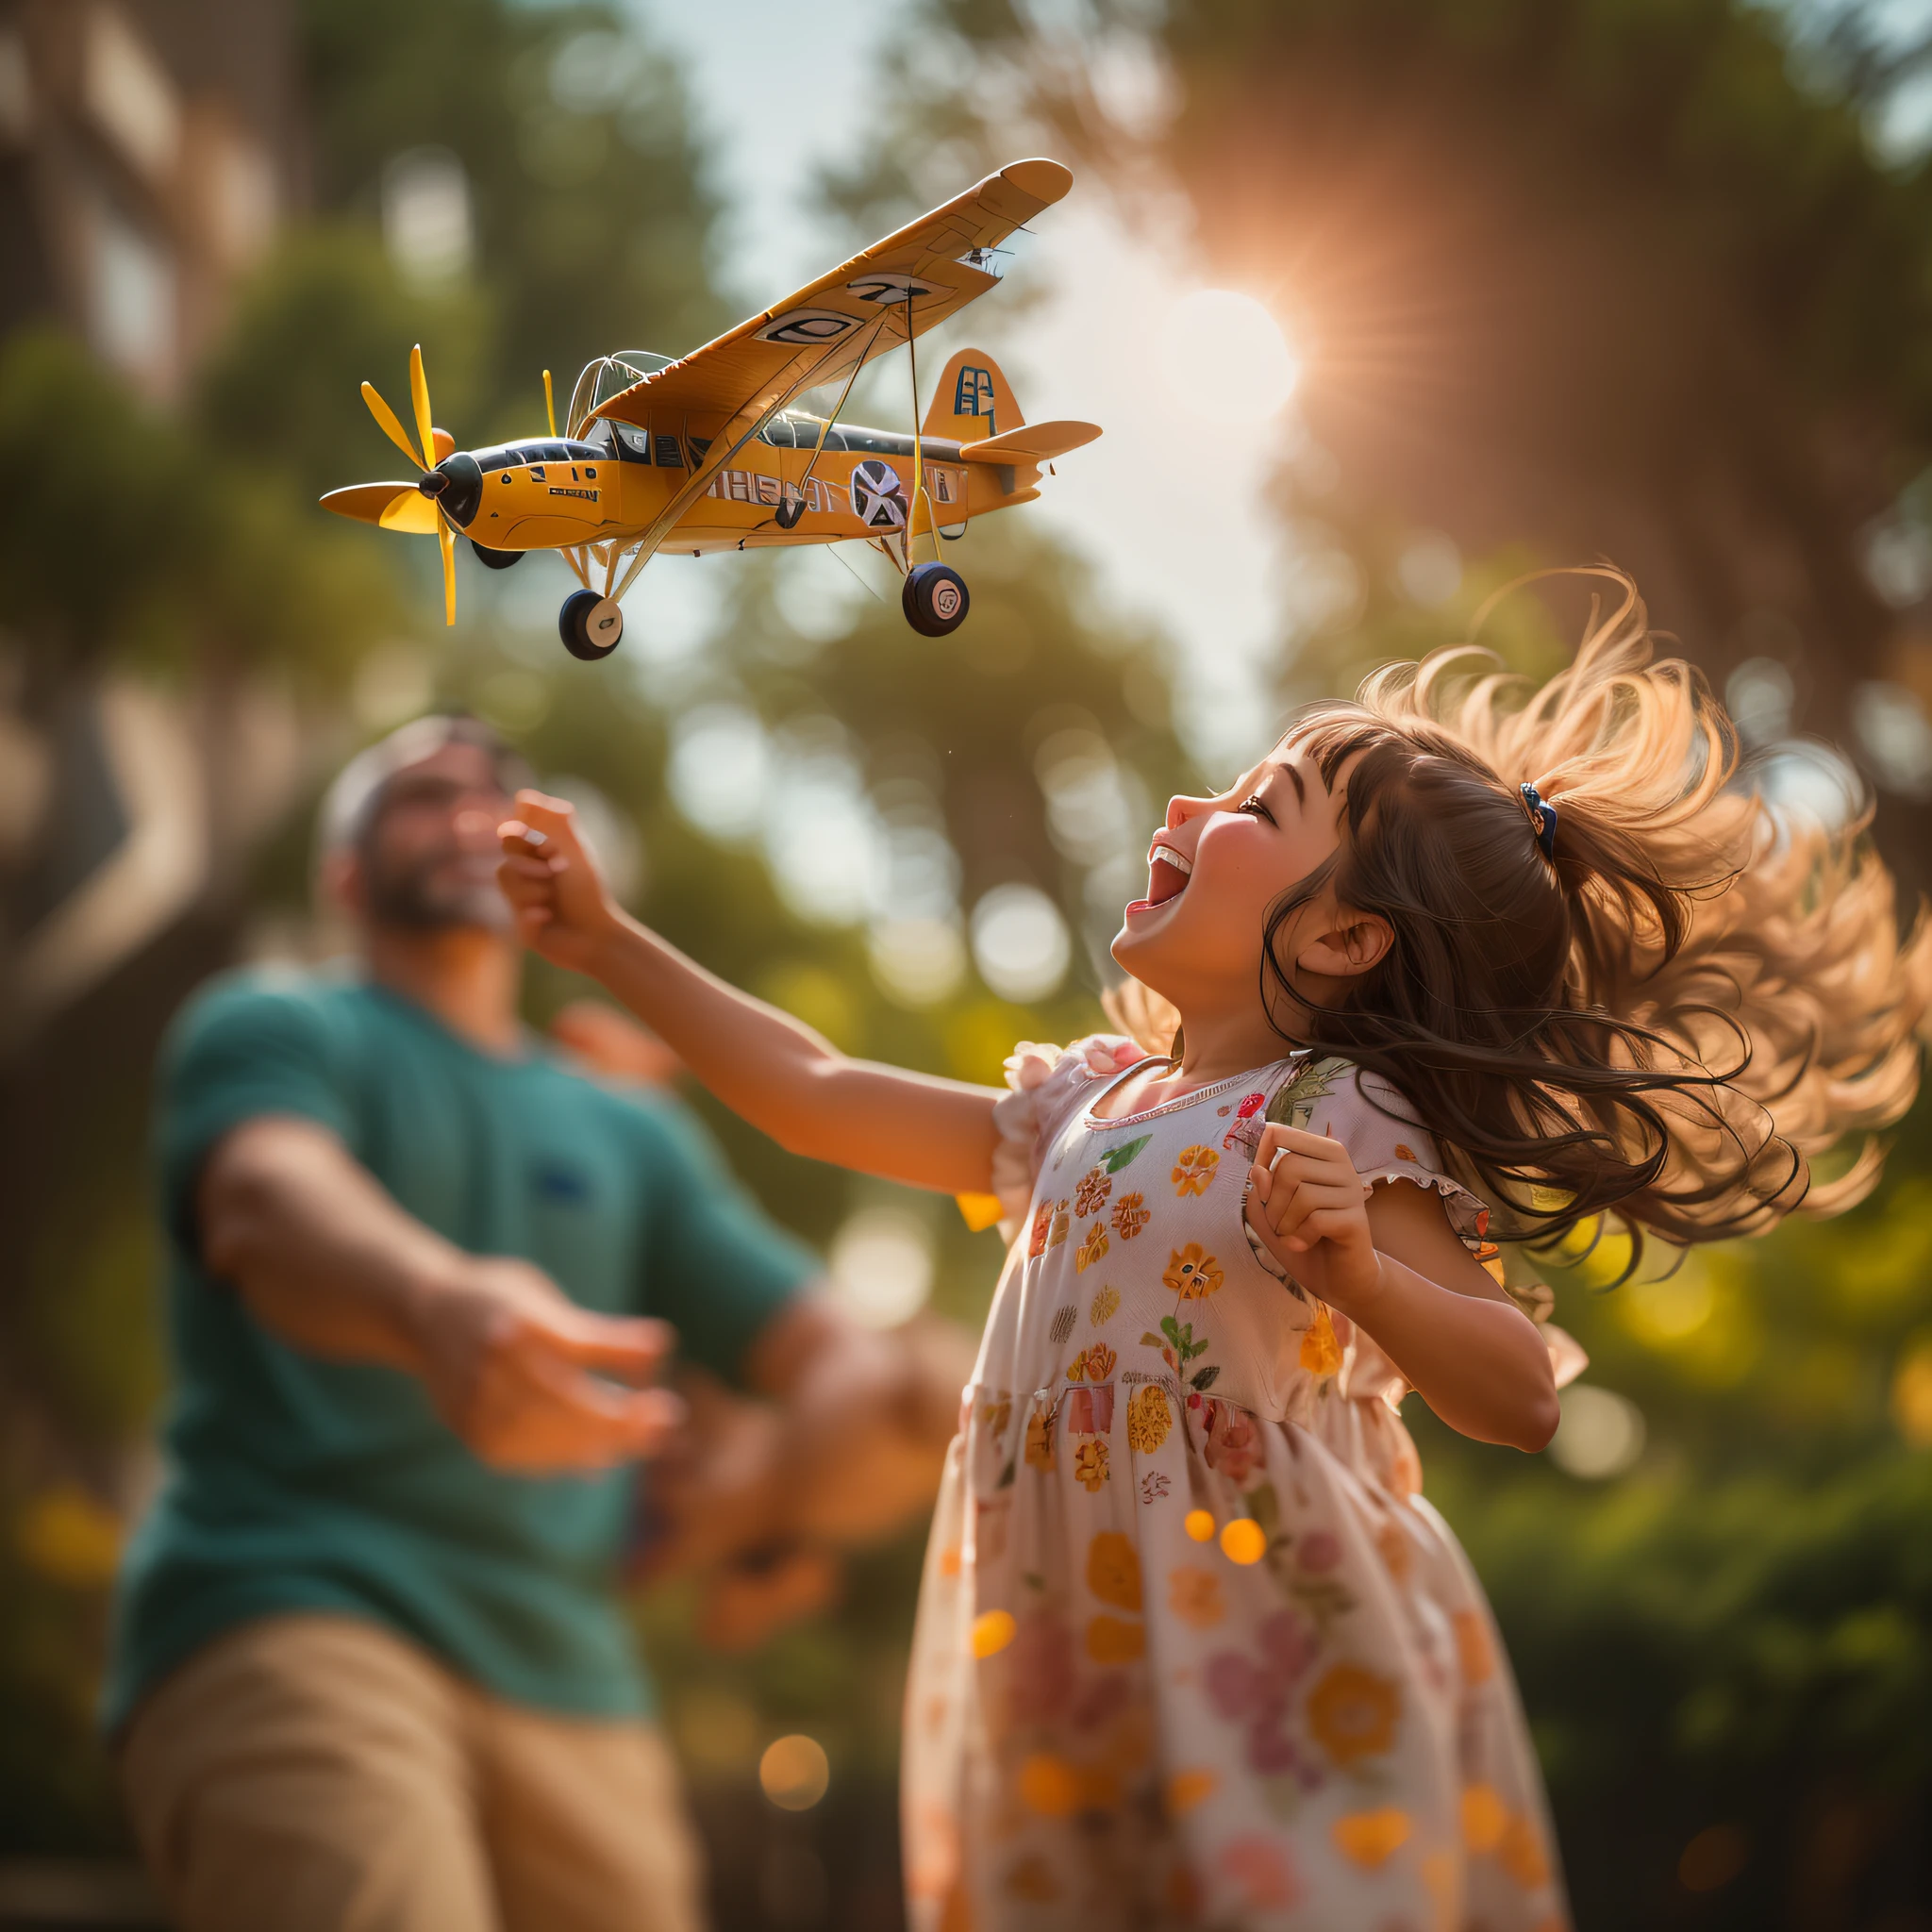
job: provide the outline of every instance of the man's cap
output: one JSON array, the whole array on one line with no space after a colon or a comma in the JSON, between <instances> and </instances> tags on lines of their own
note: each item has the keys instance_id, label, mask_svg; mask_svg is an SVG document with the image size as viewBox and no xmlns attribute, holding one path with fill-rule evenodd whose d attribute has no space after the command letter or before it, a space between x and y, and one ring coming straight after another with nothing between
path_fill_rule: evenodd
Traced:
<instances>
[{"instance_id":1,"label":"man's cap","mask_svg":"<svg viewBox=\"0 0 1932 1932\"><path fill-rule=\"evenodd\" d=\"M318 859L360 842L378 814L386 788L395 776L453 745L472 746L489 756L498 785L507 796L533 783L534 775L525 760L485 722L464 714L436 714L410 721L356 755L339 773L324 797L317 822L316 849Z\"/></svg>"}]
</instances>

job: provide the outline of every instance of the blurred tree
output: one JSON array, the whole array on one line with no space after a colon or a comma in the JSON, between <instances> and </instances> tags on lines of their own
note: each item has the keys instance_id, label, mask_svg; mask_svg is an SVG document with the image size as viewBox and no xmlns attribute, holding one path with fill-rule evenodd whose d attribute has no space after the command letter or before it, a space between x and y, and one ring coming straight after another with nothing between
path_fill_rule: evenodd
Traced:
<instances>
[{"instance_id":1,"label":"blurred tree","mask_svg":"<svg viewBox=\"0 0 1932 1932\"><path fill-rule=\"evenodd\" d=\"M1326 611L1345 627L1415 537L1445 534L1464 557L1524 544L1549 563L1611 557L1638 575L1657 617L1718 679L1766 664L1808 728L1849 747L1887 791L1877 834L1894 866L1922 883L1932 841L1932 648L1926 644L1932 541L1899 497L1932 457L1932 170L1874 158L1864 100L1827 80L1892 75L1895 64L1796 59L1774 11L1726 0L1635 7L1626 0L1190 0L1148 28L1146 8L1120 0L1035 28L1036 10L995 0L949 0L936 13L1074 143L1122 170L1146 167L1145 116L1125 116L1117 96L1124 50L1151 48L1169 81L1155 153L1191 194L1213 272L1274 304L1306 359L1300 408L1316 445L1284 478L1306 535L1356 565ZM1876 8L1851 8L1831 45L1867 46Z\"/></svg>"},{"instance_id":2,"label":"blurred tree","mask_svg":"<svg viewBox=\"0 0 1932 1932\"><path fill-rule=\"evenodd\" d=\"M386 173L412 151L441 148L458 158L469 187L475 252L466 281L458 259L400 263L425 289L449 276L494 323L475 423L456 433L468 444L541 423L541 370L551 367L565 391L584 362L621 347L655 347L675 356L700 344L727 321L709 282L705 258L716 207L700 179L685 98L675 70L620 8L597 3L520 8L495 0L436 0L400 9L380 0L310 0L306 8L307 67L318 147L317 185L323 208L369 219L381 212Z\"/></svg>"}]
</instances>

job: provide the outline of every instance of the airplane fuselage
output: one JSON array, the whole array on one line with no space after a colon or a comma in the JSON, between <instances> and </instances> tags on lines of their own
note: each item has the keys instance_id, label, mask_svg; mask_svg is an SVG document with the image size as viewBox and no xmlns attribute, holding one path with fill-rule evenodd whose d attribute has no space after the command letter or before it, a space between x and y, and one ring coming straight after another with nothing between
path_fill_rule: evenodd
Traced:
<instances>
[{"instance_id":1,"label":"airplane fuselage","mask_svg":"<svg viewBox=\"0 0 1932 1932\"><path fill-rule=\"evenodd\" d=\"M704 424L682 417L644 425L600 420L586 439L535 438L453 455L436 467L448 480L437 498L453 524L480 546L503 552L631 541L654 525L712 447ZM775 417L727 459L658 547L672 554L895 536L910 520L914 470L911 435L841 425L827 432L818 419L794 414ZM965 460L958 442L922 437L920 475L941 532L955 535L971 517L1037 497L1038 464ZM781 528L774 517L780 506L802 499L805 507L793 529ZM922 531L928 521L923 505L915 521Z\"/></svg>"}]
</instances>

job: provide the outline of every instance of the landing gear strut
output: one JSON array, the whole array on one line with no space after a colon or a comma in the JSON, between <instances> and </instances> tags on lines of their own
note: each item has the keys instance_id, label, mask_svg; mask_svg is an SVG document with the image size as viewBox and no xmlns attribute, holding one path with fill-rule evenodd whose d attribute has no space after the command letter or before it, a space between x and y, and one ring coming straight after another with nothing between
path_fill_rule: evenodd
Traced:
<instances>
[{"instance_id":1,"label":"landing gear strut","mask_svg":"<svg viewBox=\"0 0 1932 1932\"><path fill-rule=\"evenodd\" d=\"M963 578L949 566L936 561L915 566L906 575L901 604L909 625L921 635L936 638L946 636L958 627L968 613L970 599Z\"/></svg>"},{"instance_id":2,"label":"landing gear strut","mask_svg":"<svg viewBox=\"0 0 1932 1932\"><path fill-rule=\"evenodd\" d=\"M585 588L571 594L561 607L558 623L559 634L566 648L577 658L592 662L609 656L622 640L624 625L623 609L615 600Z\"/></svg>"}]
</instances>

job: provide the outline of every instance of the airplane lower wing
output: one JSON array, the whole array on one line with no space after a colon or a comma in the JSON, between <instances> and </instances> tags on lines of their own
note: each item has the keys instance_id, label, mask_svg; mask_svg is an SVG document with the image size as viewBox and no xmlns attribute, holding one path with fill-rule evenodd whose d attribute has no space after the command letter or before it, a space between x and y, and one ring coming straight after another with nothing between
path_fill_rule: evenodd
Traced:
<instances>
[{"instance_id":1,"label":"airplane lower wing","mask_svg":"<svg viewBox=\"0 0 1932 1932\"><path fill-rule=\"evenodd\" d=\"M1017 161L709 343L607 400L585 420L610 417L642 426L675 413L725 419L708 450L640 541L639 558L648 558L747 440L774 414L808 390L847 375L854 368L924 333L996 284L997 276L973 259L1067 193L1072 173L1056 161L1037 158Z\"/></svg>"}]
</instances>

